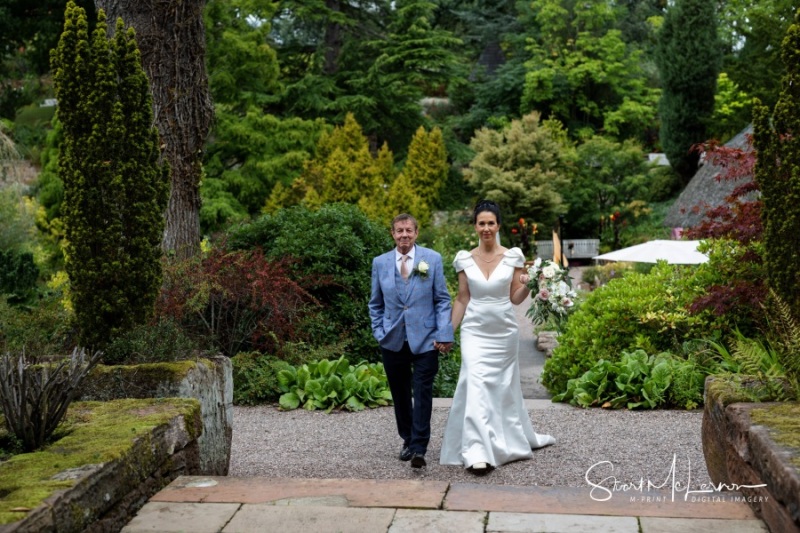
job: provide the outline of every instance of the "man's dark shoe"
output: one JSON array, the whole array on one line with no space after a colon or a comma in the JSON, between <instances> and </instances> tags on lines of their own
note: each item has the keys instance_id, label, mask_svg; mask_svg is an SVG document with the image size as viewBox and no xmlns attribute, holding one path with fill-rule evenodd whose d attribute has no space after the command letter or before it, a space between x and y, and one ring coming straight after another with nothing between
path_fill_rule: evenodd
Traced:
<instances>
[{"instance_id":1,"label":"man's dark shoe","mask_svg":"<svg viewBox=\"0 0 800 533\"><path fill-rule=\"evenodd\" d=\"M414 453L411 459L411 468L420 468L427 465L424 454Z\"/></svg>"},{"instance_id":2,"label":"man's dark shoe","mask_svg":"<svg viewBox=\"0 0 800 533\"><path fill-rule=\"evenodd\" d=\"M401 452L398 458L402 461L407 461L411 460L413 455L412 451L408 447L404 447Z\"/></svg>"}]
</instances>

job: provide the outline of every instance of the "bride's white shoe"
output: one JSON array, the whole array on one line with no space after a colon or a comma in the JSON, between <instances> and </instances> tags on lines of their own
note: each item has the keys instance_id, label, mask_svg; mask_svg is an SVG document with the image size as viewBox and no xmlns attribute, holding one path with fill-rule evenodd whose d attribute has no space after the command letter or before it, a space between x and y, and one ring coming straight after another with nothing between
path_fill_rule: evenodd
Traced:
<instances>
[{"instance_id":1,"label":"bride's white shoe","mask_svg":"<svg viewBox=\"0 0 800 533\"><path fill-rule=\"evenodd\" d=\"M474 464L471 468L475 471L484 471L488 468L488 464L484 462L479 462Z\"/></svg>"}]
</instances>

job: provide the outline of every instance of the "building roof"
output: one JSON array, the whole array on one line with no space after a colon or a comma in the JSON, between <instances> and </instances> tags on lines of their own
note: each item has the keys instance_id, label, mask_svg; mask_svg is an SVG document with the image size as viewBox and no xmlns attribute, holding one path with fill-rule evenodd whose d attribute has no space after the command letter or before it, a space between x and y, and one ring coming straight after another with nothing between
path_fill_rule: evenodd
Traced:
<instances>
[{"instance_id":1,"label":"building roof","mask_svg":"<svg viewBox=\"0 0 800 533\"><path fill-rule=\"evenodd\" d=\"M669 209L664 221L665 226L676 228L687 228L696 226L700 223L707 209L717 207L725 203L725 198L743 181L720 180L716 179L721 170L720 166L709 163L703 163L694 176ZM747 137L754 131L751 124L724 145L729 148L752 149L748 144Z\"/></svg>"}]
</instances>

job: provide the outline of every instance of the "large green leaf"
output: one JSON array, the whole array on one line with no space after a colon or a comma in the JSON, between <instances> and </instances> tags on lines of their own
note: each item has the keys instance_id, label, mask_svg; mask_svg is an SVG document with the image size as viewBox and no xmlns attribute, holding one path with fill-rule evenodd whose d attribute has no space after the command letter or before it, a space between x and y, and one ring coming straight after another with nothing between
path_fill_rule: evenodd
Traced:
<instances>
[{"instance_id":1,"label":"large green leaf","mask_svg":"<svg viewBox=\"0 0 800 533\"><path fill-rule=\"evenodd\" d=\"M355 411L361 411L365 409L365 406L360 400L353 396L351 396L347 401L346 406L348 410Z\"/></svg>"},{"instance_id":2,"label":"large green leaf","mask_svg":"<svg viewBox=\"0 0 800 533\"><path fill-rule=\"evenodd\" d=\"M277 378L280 388L283 392L287 392L290 390L290 386L296 382L297 373L293 366L289 368L279 371L277 375Z\"/></svg>"},{"instance_id":3,"label":"large green leaf","mask_svg":"<svg viewBox=\"0 0 800 533\"><path fill-rule=\"evenodd\" d=\"M311 373L307 365L304 365L297 369L297 383L300 388L305 388L307 382L309 378L310 380Z\"/></svg>"},{"instance_id":4,"label":"large green leaf","mask_svg":"<svg viewBox=\"0 0 800 533\"><path fill-rule=\"evenodd\" d=\"M279 400L279 404L282 409L288 410L292 410L298 408L300 404L300 398L293 392L288 392L280 396Z\"/></svg>"}]
</instances>

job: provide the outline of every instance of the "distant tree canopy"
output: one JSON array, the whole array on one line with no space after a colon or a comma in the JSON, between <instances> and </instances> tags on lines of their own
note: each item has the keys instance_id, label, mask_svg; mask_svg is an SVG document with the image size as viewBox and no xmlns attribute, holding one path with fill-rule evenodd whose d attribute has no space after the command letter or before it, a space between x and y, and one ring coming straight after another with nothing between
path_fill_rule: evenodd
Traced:
<instances>
[{"instance_id":1,"label":"distant tree canopy","mask_svg":"<svg viewBox=\"0 0 800 533\"><path fill-rule=\"evenodd\" d=\"M569 210L565 218L570 236L600 237L601 220L616 212L626 212L633 201L638 201L643 207L650 199L650 183L648 177L649 165L642 147L635 141L630 139L620 143L608 138L596 136L577 146L576 173L571 187L564 190L563 196L569 206Z\"/></svg>"},{"instance_id":2,"label":"distant tree canopy","mask_svg":"<svg viewBox=\"0 0 800 533\"><path fill-rule=\"evenodd\" d=\"M776 104L781 88L781 80L785 72L785 66L780 57L781 43L794 19L798 5L796 0L761 0L754 2L747 0L726 0L724 8L717 11L719 22L720 37L725 46L726 52L723 63L723 70L729 74L731 81L747 94L760 99L764 105L771 107Z\"/></svg>"},{"instance_id":3,"label":"distant tree canopy","mask_svg":"<svg viewBox=\"0 0 800 533\"><path fill-rule=\"evenodd\" d=\"M537 33L532 36L529 48L531 58L526 64L525 84L521 111L542 111L545 117L556 118L564 124L575 138L585 138L598 131L623 139L631 137L643 138L646 131L653 124L658 92L649 82L644 66L643 50L624 41L621 30L616 29L618 11L609 3L601 0L578 3L566 3L559 0L533 0Z\"/></svg>"},{"instance_id":4,"label":"distant tree canopy","mask_svg":"<svg viewBox=\"0 0 800 533\"><path fill-rule=\"evenodd\" d=\"M697 170L699 153L692 150L692 146L707 140L708 122L714 110L714 98L722 57L720 43L717 34L717 23L714 4L703 0L678 0L667 11L658 39L656 57L662 84L662 93L659 107L661 122L660 140L664 151L671 165L681 177L684 183L688 183Z\"/></svg>"},{"instance_id":5,"label":"distant tree canopy","mask_svg":"<svg viewBox=\"0 0 800 533\"><path fill-rule=\"evenodd\" d=\"M5 54L17 54L26 59L36 74L47 74L50 66L49 58L50 50L56 47L64 22L64 0L0 0L0 57ZM93 25L94 19L94 6L92 0L78 0L74 3L88 11ZM0 77L4 74L6 63L0 60Z\"/></svg>"}]
</instances>

